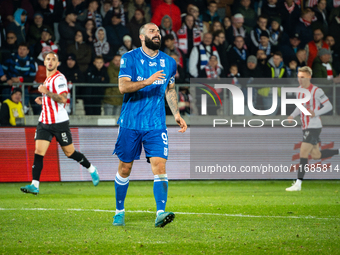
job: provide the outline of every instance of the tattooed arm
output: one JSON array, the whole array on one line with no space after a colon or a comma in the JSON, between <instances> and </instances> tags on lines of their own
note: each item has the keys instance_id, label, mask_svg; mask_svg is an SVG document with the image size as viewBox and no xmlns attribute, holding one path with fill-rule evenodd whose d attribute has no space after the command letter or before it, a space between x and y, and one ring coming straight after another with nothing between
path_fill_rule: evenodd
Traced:
<instances>
[{"instance_id":1,"label":"tattooed arm","mask_svg":"<svg viewBox=\"0 0 340 255\"><path fill-rule=\"evenodd\" d=\"M168 86L166 90L166 97L167 101L172 113L174 116L177 123L181 128L182 129L178 131L184 133L185 132L187 128L187 124L186 123L181 117L179 113L178 107L178 103L177 94L175 88L175 83L171 83L173 84L168 84Z\"/></svg>"},{"instance_id":2,"label":"tattooed arm","mask_svg":"<svg viewBox=\"0 0 340 255\"><path fill-rule=\"evenodd\" d=\"M65 104L67 101L67 94L66 92L61 94L53 93L48 90L47 90L46 86L42 85L41 84L38 88L38 91L42 93L47 95L47 96L51 98L55 101L59 103L61 103Z\"/></svg>"}]
</instances>

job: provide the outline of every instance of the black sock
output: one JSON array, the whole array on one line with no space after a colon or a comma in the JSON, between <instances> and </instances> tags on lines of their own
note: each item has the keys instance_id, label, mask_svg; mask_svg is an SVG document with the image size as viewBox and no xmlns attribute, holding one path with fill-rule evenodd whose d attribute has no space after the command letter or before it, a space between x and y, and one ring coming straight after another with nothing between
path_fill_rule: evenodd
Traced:
<instances>
[{"instance_id":1,"label":"black sock","mask_svg":"<svg viewBox=\"0 0 340 255\"><path fill-rule=\"evenodd\" d=\"M40 179L41 172L43 168L43 158L45 157L37 154L35 154L34 158L34 162L32 168L32 172L33 180L35 180L39 181Z\"/></svg>"},{"instance_id":2,"label":"black sock","mask_svg":"<svg viewBox=\"0 0 340 255\"><path fill-rule=\"evenodd\" d=\"M339 154L339 150L334 150L327 149L319 151L321 152L321 159L328 158L333 156Z\"/></svg>"},{"instance_id":3,"label":"black sock","mask_svg":"<svg viewBox=\"0 0 340 255\"><path fill-rule=\"evenodd\" d=\"M77 151L73 151L75 152L70 156L68 157L75 160L79 163L86 168L89 168L91 164L90 163L85 156L81 153Z\"/></svg>"},{"instance_id":4,"label":"black sock","mask_svg":"<svg viewBox=\"0 0 340 255\"><path fill-rule=\"evenodd\" d=\"M308 158L300 158L300 163L298 171L298 179L302 181L304 177L305 173L305 168L308 163Z\"/></svg>"}]
</instances>

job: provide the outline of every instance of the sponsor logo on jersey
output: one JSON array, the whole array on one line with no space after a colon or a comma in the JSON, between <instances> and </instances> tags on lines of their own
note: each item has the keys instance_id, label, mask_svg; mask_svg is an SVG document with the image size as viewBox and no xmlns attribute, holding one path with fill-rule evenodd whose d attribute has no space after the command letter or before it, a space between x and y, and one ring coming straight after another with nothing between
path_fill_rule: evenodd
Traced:
<instances>
[{"instance_id":1,"label":"sponsor logo on jersey","mask_svg":"<svg viewBox=\"0 0 340 255\"><path fill-rule=\"evenodd\" d=\"M165 60L164 59L160 59L160 65L161 67L165 67Z\"/></svg>"},{"instance_id":2,"label":"sponsor logo on jersey","mask_svg":"<svg viewBox=\"0 0 340 255\"><path fill-rule=\"evenodd\" d=\"M68 142L68 138L66 133L64 132L62 133L61 134L63 142L67 143Z\"/></svg>"},{"instance_id":3,"label":"sponsor logo on jersey","mask_svg":"<svg viewBox=\"0 0 340 255\"><path fill-rule=\"evenodd\" d=\"M157 80L152 83L152 84L156 85L165 84L166 80L167 79L163 79L161 80ZM146 78L139 76L137 77L137 81L141 81L146 80Z\"/></svg>"},{"instance_id":4,"label":"sponsor logo on jersey","mask_svg":"<svg viewBox=\"0 0 340 255\"><path fill-rule=\"evenodd\" d=\"M143 66L144 63L144 60L143 59L140 60Z\"/></svg>"},{"instance_id":5,"label":"sponsor logo on jersey","mask_svg":"<svg viewBox=\"0 0 340 255\"><path fill-rule=\"evenodd\" d=\"M58 87L61 88L66 86L66 84L59 84Z\"/></svg>"},{"instance_id":6,"label":"sponsor logo on jersey","mask_svg":"<svg viewBox=\"0 0 340 255\"><path fill-rule=\"evenodd\" d=\"M152 67L153 66L157 66L157 63L155 62L149 62L149 66Z\"/></svg>"},{"instance_id":7,"label":"sponsor logo on jersey","mask_svg":"<svg viewBox=\"0 0 340 255\"><path fill-rule=\"evenodd\" d=\"M126 64L127 60L126 58L122 58L120 64L120 68L126 68Z\"/></svg>"}]
</instances>

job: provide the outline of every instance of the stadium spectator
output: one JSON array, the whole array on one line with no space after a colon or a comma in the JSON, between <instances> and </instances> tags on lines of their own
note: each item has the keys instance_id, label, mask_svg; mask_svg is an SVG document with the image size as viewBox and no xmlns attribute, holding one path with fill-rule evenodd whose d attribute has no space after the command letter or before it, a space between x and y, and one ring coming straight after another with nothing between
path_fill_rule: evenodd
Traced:
<instances>
[{"instance_id":1,"label":"stadium spectator","mask_svg":"<svg viewBox=\"0 0 340 255\"><path fill-rule=\"evenodd\" d=\"M77 15L76 14L71 12L67 12L65 18L60 22L58 27L60 36L59 46L60 48L60 59L61 61L65 59L66 59L67 50L67 46L73 43L74 43L75 33L79 30L85 31L80 22L75 19L77 19Z\"/></svg>"},{"instance_id":2,"label":"stadium spectator","mask_svg":"<svg viewBox=\"0 0 340 255\"><path fill-rule=\"evenodd\" d=\"M7 81L7 77L4 72L1 64L0 67L0 84ZM2 88L1 86L0 88Z\"/></svg>"},{"instance_id":3,"label":"stadium spectator","mask_svg":"<svg viewBox=\"0 0 340 255\"><path fill-rule=\"evenodd\" d=\"M126 27L122 25L121 21L121 17L120 14L114 14L111 19L111 25L107 25L105 28L107 36L107 40L112 48L113 52L117 52L119 48L119 47L123 45L123 37L128 34L129 31L128 31Z\"/></svg>"},{"instance_id":4,"label":"stadium spectator","mask_svg":"<svg viewBox=\"0 0 340 255\"><path fill-rule=\"evenodd\" d=\"M48 27L52 29L54 28L54 22L58 22L62 19L63 9L62 1L54 1L54 5L53 8L50 8L50 0L40 0L36 1L38 2L34 9L35 10L35 14L37 13L41 13L43 17L43 24Z\"/></svg>"},{"instance_id":5,"label":"stadium spectator","mask_svg":"<svg viewBox=\"0 0 340 255\"><path fill-rule=\"evenodd\" d=\"M301 12L301 16L299 20L295 26L295 33L299 34L301 41L301 46L304 47L309 42L313 40L313 34L312 23L315 19L315 17L314 13L310 8L306 8Z\"/></svg>"},{"instance_id":6,"label":"stadium spectator","mask_svg":"<svg viewBox=\"0 0 340 255\"><path fill-rule=\"evenodd\" d=\"M215 55L217 57L218 61L218 65L221 67L220 61L217 49L216 48L212 43L212 37L213 37L211 33L205 33L203 37L203 41L197 46L192 49L189 59L189 72L192 78L193 77L198 77L201 69L203 69L207 64L211 55Z\"/></svg>"},{"instance_id":7,"label":"stadium spectator","mask_svg":"<svg viewBox=\"0 0 340 255\"><path fill-rule=\"evenodd\" d=\"M268 19L266 16L260 15L257 20L257 24L254 29L250 32L250 36L251 42L257 48L260 43L260 37L262 32L265 31L269 34L270 34L269 30L267 28Z\"/></svg>"},{"instance_id":8,"label":"stadium spectator","mask_svg":"<svg viewBox=\"0 0 340 255\"><path fill-rule=\"evenodd\" d=\"M14 32L10 31L8 31L6 37L6 41L1 46L0 51L1 55L1 59L0 63L3 64L5 60L11 57L12 53L17 53L18 49L17 37L16 36Z\"/></svg>"},{"instance_id":9,"label":"stadium spectator","mask_svg":"<svg viewBox=\"0 0 340 255\"><path fill-rule=\"evenodd\" d=\"M251 55L247 58L247 63L246 67L241 74L241 77L250 78L262 78L263 76L263 71L258 65L258 61L256 57L257 56Z\"/></svg>"},{"instance_id":10,"label":"stadium spectator","mask_svg":"<svg viewBox=\"0 0 340 255\"><path fill-rule=\"evenodd\" d=\"M232 25L226 31L226 39L230 45L231 43L235 41L235 38L239 36L243 37L245 39L247 35L246 33L246 29L243 27L244 19L243 15L241 14L235 14L232 18Z\"/></svg>"},{"instance_id":11,"label":"stadium spectator","mask_svg":"<svg viewBox=\"0 0 340 255\"><path fill-rule=\"evenodd\" d=\"M108 12L106 16L106 20L104 21L104 25L106 26L111 24L112 20L112 17L115 16L120 17L121 23L124 27L127 23L124 8L121 1L119 0L113 0L112 3L112 9Z\"/></svg>"},{"instance_id":12,"label":"stadium spectator","mask_svg":"<svg viewBox=\"0 0 340 255\"><path fill-rule=\"evenodd\" d=\"M104 106L104 115L114 115L119 116L121 111L121 107L123 102L123 96L120 92L118 86L113 86L115 87L106 87L105 90L104 98L103 102ZM120 64L121 56L116 54L110 63L107 70L109 77L109 82L116 85L118 84L118 76L120 68Z\"/></svg>"},{"instance_id":13,"label":"stadium spectator","mask_svg":"<svg viewBox=\"0 0 340 255\"><path fill-rule=\"evenodd\" d=\"M244 17L244 21L243 25L246 30L247 33L251 33L250 32L253 28L257 20L257 15L255 11L251 5L251 0L241 0L240 2L240 6L235 8L234 13L235 14L239 13Z\"/></svg>"},{"instance_id":14,"label":"stadium spectator","mask_svg":"<svg viewBox=\"0 0 340 255\"><path fill-rule=\"evenodd\" d=\"M223 20L222 24L223 22L223 26L225 33L231 25L231 21L229 17L225 17Z\"/></svg>"},{"instance_id":15,"label":"stadium spectator","mask_svg":"<svg viewBox=\"0 0 340 255\"><path fill-rule=\"evenodd\" d=\"M227 51L228 47L225 38L225 32L224 34L223 30L217 30L217 31L213 33L213 43L217 50L220 57L221 64L224 70L228 70L229 66L229 64L227 56Z\"/></svg>"},{"instance_id":16,"label":"stadium spectator","mask_svg":"<svg viewBox=\"0 0 340 255\"><path fill-rule=\"evenodd\" d=\"M288 62L295 57L297 52L300 48L299 46L301 42L298 34L295 34L291 35L289 40L289 44L281 44L279 47L280 51L282 52L283 58L285 64L288 65Z\"/></svg>"},{"instance_id":17,"label":"stadium spectator","mask_svg":"<svg viewBox=\"0 0 340 255\"><path fill-rule=\"evenodd\" d=\"M36 43L38 43L41 39L41 35L44 28L48 28L50 32L49 32L53 37L53 34L51 30L51 27L47 27L46 25L43 25L43 15L40 13L35 13L34 17L34 21L33 24L30 25L27 37L28 42L30 46L30 47L34 47Z\"/></svg>"},{"instance_id":18,"label":"stadium spectator","mask_svg":"<svg viewBox=\"0 0 340 255\"><path fill-rule=\"evenodd\" d=\"M26 31L25 26L27 18L27 14L26 10L19 8L15 11L14 16L14 20L6 27L6 31L13 31L16 35L18 44L23 43L21 42L26 42Z\"/></svg>"},{"instance_id":19,"label":"stadium spectator","mask_svg":"<svg viewBox=\"0 0 340 255\"><path fill-rule=\"evenodd\" d=\"M270 41L268 32L266 31L262 31L260 37L260 42L257 47L255 45L251 45L251 51L250 49L252 55L256 54L257 50L262 49L260 50L264 50L265 53L268 57L272 55L272 53L276 51L277 49L277 47L273 46Z\"/></svg>"},{"instance_id":20,"label":"stadium spectator","mask_svg":"<svg viewBox=\"0 0 340 255\"><path fill-rule=\"evenodd\" d=\"M188 59L193 48L197 46L201 43L201 32L195 25L194 17L192 15L188 14L185 18L181 28L177 33L178 41L178 46L181 51L185 54L185 58Z\"/></svg>"},{"instance_id":21,"label":"stadium spectator","mask_svg":"<svg viewBox=\"0 0 340 255\"><path fill-rule=\"evenodd\" d=\"M202 36L204 32L205 34L208 30L207 26L204 25L201 19L199 13L200 15L199 9L198 7L192 4L189 4L187 7L187 14L189 14L193 16L194 17L195 27L201 32ZM185 20L185 16L183 19Z\"/></svg>"},{"instance_id":22,"label":"stadium spectator","mask_svg":"<svg viewBox=\"0 0 340 255\"><path fill-rule=\"evenodd\" d=\"M283 45L288 44L289 37L286 33L281 25L281 18L279 17L273 17L271 23L271 25L268 30L269 30L270 36L270 41L273 46L278 46L279 44Z\"/></svg>"},{"instance_id":23,"label":"stadium spectator","mask_svg":"<svg viewBox=\"0 0 340 255\"><path fill-rule=\"evenodd\" d=\"M47 28L43 28L40 39L35 45L34 48L34 52L33 54L34 58L39 60L43 62L44 60L43 56L42 51L46 51L58 53L58 47L52 40L52 32ZM41 63L42 66L45 66L43 65L45 64ZM45 74L46 76L46 71Z\"/></svg>"},{"instance_id":24,"label":"stadium spectator","mask_svg":"<svg viewBox=\"0 0 340 255\"><path fill-rule=\"evenodd\" d=\"M285 64L283 62L282 53L278 51L273 54L273 55L274 56L269 59L267 64L270 70L271 78L279 78L277 79L285 78L287 77L287 73ZM272 91L271 87L266 87L258 89L258 95L261 97L264 109L267 110L271 108L273 103L272 100L273 98ZM272 114L276 115L277 112L280 104L280 97L281 91L279 87L278 90L278 106Z\"/></svg>"},{"instance_id":25,"label":"stadium spectator","mask_svg":"<svg viewBox=\"0 0 340 255\"><path fill-rule=\"evenodd\" d=\"M162 18L166 15L170 16L173 22L173 24L172 29L176 32L180 29L181 25L181 12L179 8L173 3L171 2L174 0L164 0L164 2L159 5L156 9L152 16L151 21L152 22L159 26L161 25Z\"/></svg>"},{"instance_id":26,"label":"stadium spectator","mask_svg":"<svg viewBox=\"0 0 340 255\"><path fill-rule=\"evenodd\" d=\"M327 34L328 32L327 10L326 9L327 1L325 0L318 0L316 6L314 6L313 10L315 13L316 20L315 22L322 30L324 34Z\"/></svg>"},{"instance_id":27,"label":"stadium spectator","mask_svg":"<svg viewBox=\"0 0 340 255\"><path fill-rule=\"evenodd\" d=\"M108 42L107 41L106 31L105 28L101 27L98 27L95 33L95 38L93 44L94 49L96 57L97 56L102 56L104 60L105 63L107 63L111 61L113 57L112 51L110 50L110 46Z\"/></svg>"},{"instance_id":28,"label":"stadium spectator","mask_svg":"<svg viewBox=\"0 0 340 255\"><path fill-rule=\"evenodd\" d=\"M136 47L140 47L141 45L141 43L139 37L139 29L140 29L142 25L146 24L146 21L144 17L144 11L140 9L137 9L134 15L130 21L127 25L128 30L130 35L132 39L132 44L136 46Z\"/></svg>"},{"instance_id":29,"label":"stadium spectator","mask_svg":"<svg viewBox=\"0 0 340 255\"><path fill-rule=\"evenodd\" d=\"M87 19L85 23L85 29L86 31L84 41L90 45L93 46L93 42L95 38L95 33L97 28L94 20L92 19Z\"/></svg>"},{"instance_id":30,"label":"stadium spectator","mask_svg":"<svg viewBox=\"0 0 340 255\"><path fill-rule=\"evenodd\" d=\"M262 75L264 78L268 78L270 77L269 70L267 63L268 59L267 55L266 55L264 50L259 50L256 52L257 64L257 65L261 71Z\"/></svg>"},{"instance_id":31,"label":"stadium spectator","mask_svg":"<svg viewBox=\"0 0 340 255\"><path fill-rule=\"evenodd\" d=\"M213 34L215 34L213 33L220 30L224 31L222 32L225 33L224 28L221 22L219 21L214 21L210 27L209 32Z\"/></svg>"},{"instance_id":32,"label":"stadium spectator","mask_svg":"<svg viewBox=\"0 0 340 255\"><path fill-rule=\"evenodd\" d=\"M332 35L336 43L334 47L334 50L339 53L340 53L340 32L339 34L340 28L340 13L339 16L334 17L330 24L329 29L329 34Z\"/></svg>"},{"instance_id":33,"label":"stadium spectator","mask_svg":"<svg viewBox=\"0 0 340 255\"><path fill-rule=\"evenodd\" d=\"M125 35L123 38L123 45L118 49L117 54L122 56L124 54L129 51L133 49L136 49L136 45L135 47L132 43L132 39L129 35Z\"/></svg>"},{"instance_id":34,"label":"stadium spectator","mask_svg":"<svg viewBox=\"0 0 340 255\"><path fill-rule=\"evenodd\" d=\"M216 1L213 0L208 3L208 5L207 10L202 12L202 21L205 22L209 23L210 26L213 22L214 21L221 21L221 19L217 12L217 5Z\"/></svg>"},{"instance_id":35,"label":"stadium spectator","mask_svg":"<svg viewBox=\"0 0 340 255\"><path fill-rule=\"evenodd\" d=\"M88 68L89 64L91 63L92 55L92 49L90 45L86 44L83 38L84 38L84 34L81 30L77 30L75 34L75 42L67 46L67 54L73 53L76 57L77 62L81 71L85 73Z\"/></svg>"},{"instance_id":36,"label":"stadium spectator","mask_svg":"<svg viewBox=\"0 0 340 255\"><path fill-rule=\"evenodd\" d=\"M180 66L179 56L175 53L174 52L169 55L175 60L177 65L177 69L175 77L175 82L178 84L185 83L186 75L185 69Z\"/></svg>"},{"instance_id":37,"label":"stadium spectator","mask_svg":"<svg viewBox=\"0 0 340 255\"><path fill-rule=\"evenodd\" d=\"M102 57L96 56L93 63L89 67L86 74L86 82L89 83L95 84L98 86L88 86L84 88L86 97L84 97L85 109L86 115L101 115L102 100L104 96L105 87L101 87L100 83L109 83L109 78L108 74L107 69L104 65L104 61Z\"/></svg>"},{"instance_id":38,"label":"stadium spectator","mask_svg":"<svg viewBox=\"0 0 340 255\"><path fill-rule=\"evenodd\" d=\"M298 69L299 67L297 65L297 60L295 59L291 59L288 64L286 68L287 73L287 77L290 78L296 78L297 76Z\"/></svg>"},{"instance_id":39,"label":"stadium spectator","mask_svg":"<svg viewBox=\"0 0 340 255\"><path fill-rule=\"evenodd\" d=\"M77 16L81 14L81 13L85 11L86 7L86 1L80 0L72 0L71 3L72 4L67 4L66 11L65 9L65 14L69 13L73 13Z\"/></svg>"},{"instance_id":40,"label":"stadium spectator","mask_svg":"<svg viewBox=\"0 0 340 255\"><path fill-rule=\"evenodd\" d=\"M165 35L162 39L164 41L165 47L163 51L168 55L170 56L173 54L177 55L178 59L178 62L182 69L183 67L184 69L185 60L183 54L180 49L176 46L174 36L171 34L167 34L169 35Z\"/></svg>"},{"instance_id":41,"label":"stadium spectator","mask_svg":"<svg viewBox=\"0 0 340 255\"><path fill-rule=\"evenodd\" d=\"M178 41L176 33L172 29L172 20L170 16L166 15L162 18L161 25L159 26L161 37L163 37L168 34L172 34L174 38L176 46L178 42ZM161 50L163 51L164 47L164 40L162 40Z\"/></svg>"},{"instance_id":42,"label":"stadium spectator","mask_svg":"<svg viewBox=\"0 0 340 255\"><path fill-rule=\"evenodd\" d=\"M21 103L22 90L18 87L14 87L11 92L11 94L10 99L8 99L4 100L1 106L0 115L0 126L24 126L25 124L25 117L23 107Z\"/></svg>"},{"instance_id":43,"label":"stadium spectator","mask_svg":"<svg viewBox=\"0 0 340 255\"><path fill-rule=\"evenodd\" d=\"M88 3L88 8L78 15L77 19L83 23L85 24L86 20L93 20L95 25L95 28L102 26L102 19L101 15L98 11L99 3L98 5L98 0L89 0Z\"/></svg>"},{"instance_id":44,"label":"stadium spectator","mask_svg":"<svg viewBox=\"0 0 340 255\"><path fill-rule=\"evenodd\" d=\"M219 66L218 62L218 58L214 55L211 55L209 58L209 62L205 65L203 69L200 70L199 78L217 79L226 77L223 67Z\"/></svg>"},{"instance_id":45,"label":"stadium spectator","mask_svg":"<svg viewBox=\"0 0 340 255\"><path fill-rule=\"evenodd\" d=\"M306 66L306 50L304 49L299 49L296 54L297 61L298 67L301 67Z\"/></svg>"},{"instance_id":46,"label":"stadium spectator","mask_svg":"<svg viewBox=\"0 0 340 255\"><path fill-rule=\"evenodd\" d=\"M246 65L246 61L248 56L248 52L245 45L244 38L241 36L236 36L233 44L229 46L228 53L227 51L228 59L231 62L228 64L237 64L238 68L242 74L243 70L244 71Z\"/></svg>"},{"instance_id":47,"label":"stadium spectator","mask_svg":"<svg viewBox=\"0 0 340 255\"><path fill-rule=\"evenodd\" d=\"M329 45L323 40L324 36L324 35L321 29L315 29L313 32L313 40L307 43L305 47L307 60L307 65L310 67L312 67L314 59L315 59L318 54L318 51L322 48L324 48L329 49Z\"/></svg>"},{"instance_id":48,"label":"stadium spectator","mask_svg":"<svg viewBox=\"0 0 340 255\"><path fill-rule=\"evenodd\" d=\"M100 10L101 11L99 11L103 19L103 24L101 25L105 26L110 23L110 17L111 13L110 10L112 10L112 0L104 0L101 5Z\"/></svg>"},{"instance_id":49,"label":"stadium spectator","mask_svg":"<svg viewBox=\"0 0 340 255\"><path fill-rule=\"evenodd\" d=\"M329 48L332 52L333 68L335 69L336 73L339 73L340 75L340 58L339 51L338 53L335 49L335 41L333 36L329 35L327 35L325 39L325 41L329 46Z\"/></svg>"},{"instance_id":50,"label":"stadium spectator","mask_svg":"<svg viewBox=\"0 0 340 255\"><path fill-rule=\"evenodd\" d=\"M285 32L290 36L291 36L296 33L295 32L295 25L298 21L301 13L300 7L293 1L295 0L285 0L278 3L279 5L280 16L282 20L282 25Z\"/></svg>"},{"instance_id":51,"label":"stadium spectator","mask_svg":"<svg viewBox=\"0 0 340 255\"><path fill-rule=\"evenodd\" d=\"M329 49L323 48L319 50L318 55L314 60L312 67L313 74L312 77L315 78L323 78L335 83L340 83L340 75L337 74L331 62L331 52ZM326 94L330 96L332 93L332 89L330 88L325 88L323 89Z\"/></svg>"},{"instance_id":52,"label":"stadium spectator","mask_svg":"<svg viewBox=\"0 0 340 255\"><path fill-rule=\"evenodd\" d=\"M150 22L151 18L151 14L150 8L145 1L146 0L130 0L127 7L128 15L128 22L131 22L131 20L135 15L135 11L138 10L143 10L143 15L145 19L145 23L146 23Z\"/></svg>"},{"instance_id":53,"label":"stadium spectator","mask_svg":"<svg viewBox=\"0 0 340 255\"><path fill-rule=\"evenodd\" d=\"M15 83L29 82L30 83L34 81L36 74L37 69L36 64L33 58L29 56L29 49L28 44L24 43L20 43L18 48L17 53L13 53L10 58L6 59L3 65L3 68L6 74L8 80L7 81L8 85L11 86ZM25 86L25 114L28 110L29 101L31 98L34 102L35 98L34 95L29 95L28 90L28 86ZM2 95L4 100L10 97L11 87L3 88ZM32 106L34 114L39 114L41 108ZM32 89L36 88L38 86L33 86L29 88Z\"/></svg>"},{"instance_id":54,"label":"stadium spectator","mask_svg":"<svg viewBox=\"0 0 340 255\"><path fill-rule=\"evenodd\" d=\"M279 15L279 9L277 5L278 0L268 0L264 2L263 3L261 10L261 15L264 15L268 17L270 21L275 17L278 17Z\"/></svg>"},{"instance_id":55,"label":"stadium spectator","mask_svg":"<svg viewBox=\"0 0 340 255\"><path fill-rule=\"evenodd\" d=\"M30 0L4 0L0 1L0 15L5 28L12 22L16 19L14 18L14 14L16 10L21 9L25 10L27 14L27 19L30 24L33 20L33 16L35 12L32 5Z\"/></svg>"}]
</instances>

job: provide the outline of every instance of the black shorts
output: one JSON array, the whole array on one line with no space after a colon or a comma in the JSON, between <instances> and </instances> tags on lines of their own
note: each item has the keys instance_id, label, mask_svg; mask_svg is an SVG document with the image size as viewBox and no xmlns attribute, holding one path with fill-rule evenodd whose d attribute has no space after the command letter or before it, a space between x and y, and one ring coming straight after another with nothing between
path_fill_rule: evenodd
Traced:
<instances>
[{"instance_id":1,"label":"black shorts","mask_svg":"<svg viewBox=\"0 0 340 255\"><path fill-rule=\"evenodd\" d=\"M320 139L319 137L321 132L321 128L317 128L319 129L307 129L303 130L303 142L308 143L313 145L317 145L320 141Z\"/></svg>"},{"instance_id":2,"label":"black shorts","mask_svg":"<svg viewBox=\"0 0 340 255\"><path fill-rule=\"evenodd\" d=\"M45 140L51 142L52 138L56 136L56 139L60 145L61 146L66 146L72 144L72 138L69 126L69 121L65 121L65 122L53 124L44 124L40 122L39 123L37 127L35 136L35 140Z\"/></svg>"}]
</instances>

